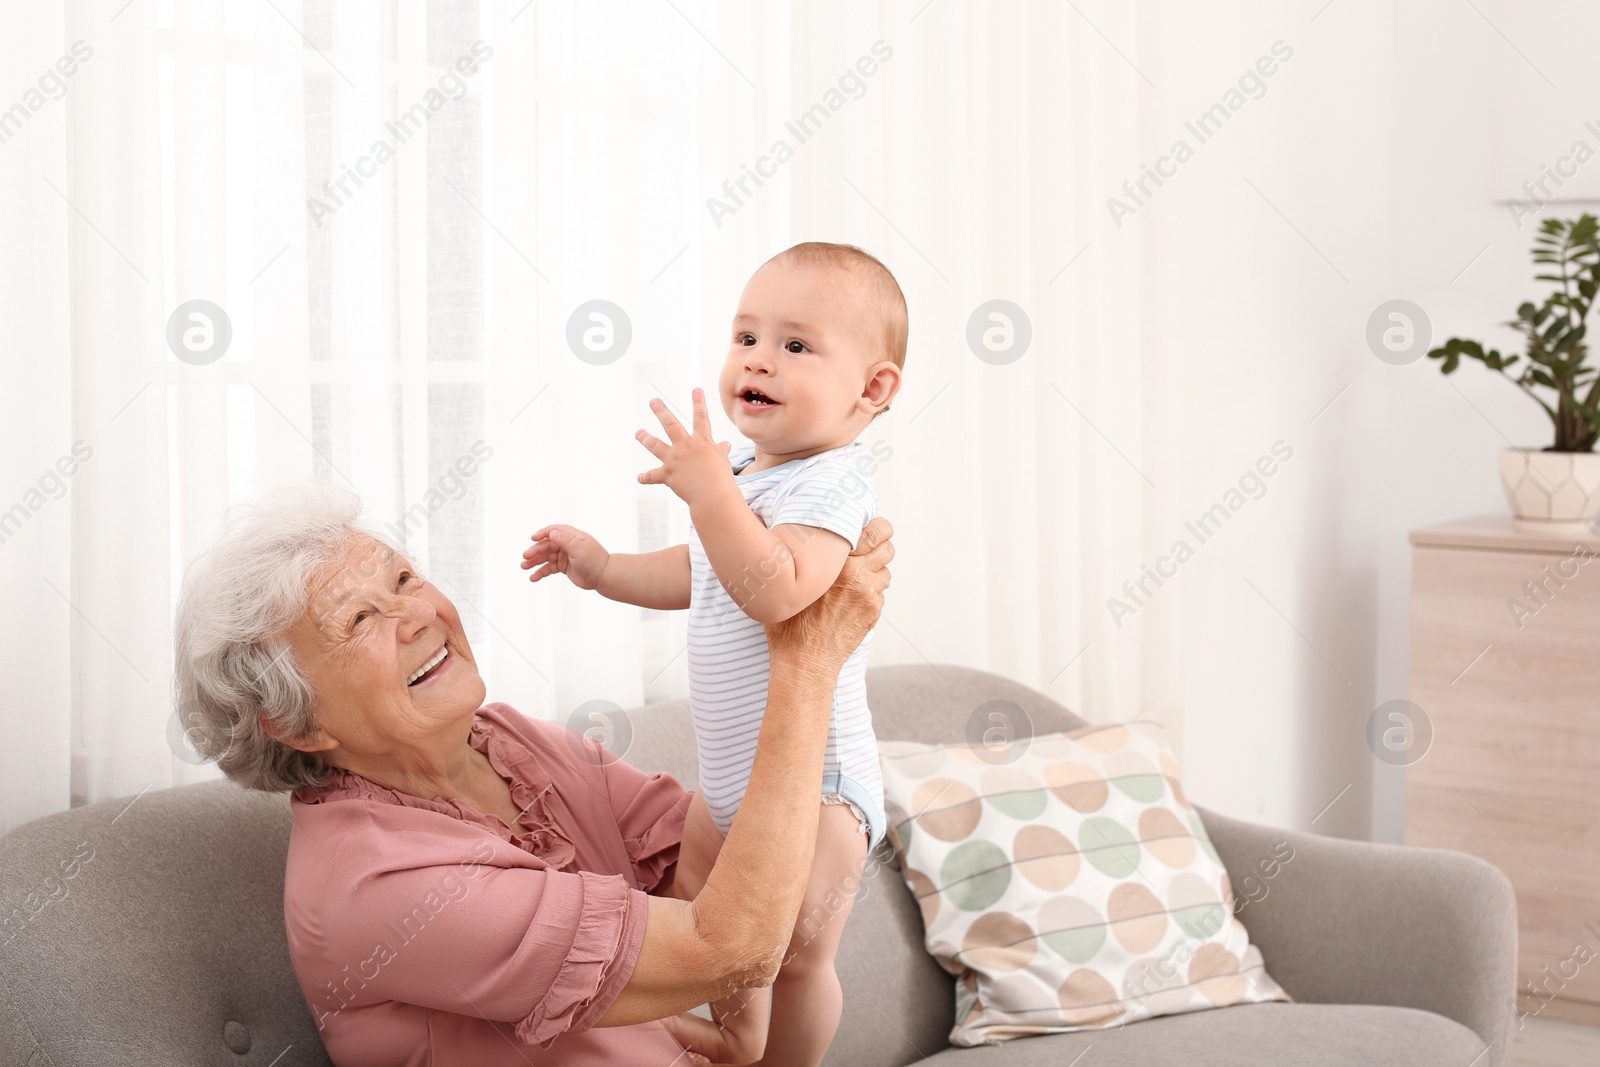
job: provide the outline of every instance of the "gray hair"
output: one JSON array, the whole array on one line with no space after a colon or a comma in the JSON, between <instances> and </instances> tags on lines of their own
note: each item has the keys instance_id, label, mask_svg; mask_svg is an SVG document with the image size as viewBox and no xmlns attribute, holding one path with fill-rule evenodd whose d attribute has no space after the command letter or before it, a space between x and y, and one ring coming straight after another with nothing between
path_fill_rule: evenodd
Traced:
<instances>
[{"instance_id":1,"label":"gray hair","mask_svg":"<svg viewBox=\"0 0 1600 1067\"><path fill-rule=\"evenodd\" d=\"M317 729L314 691L294 660L286 633L308 608L311 584L326 568L338 566L353 541L362 538L385 540L358 525L361 503L353 494L323 486L299 484L272 490L255 505L231 509L221 537L189 567L176 613L174 695L182 726L199 754L215 761L226 776L246 788L275 792L325 784L329 768L316 754L297 751L264 730L259 720L262 712L279 736L296 737Z\"/></svg>"}]
</instances>

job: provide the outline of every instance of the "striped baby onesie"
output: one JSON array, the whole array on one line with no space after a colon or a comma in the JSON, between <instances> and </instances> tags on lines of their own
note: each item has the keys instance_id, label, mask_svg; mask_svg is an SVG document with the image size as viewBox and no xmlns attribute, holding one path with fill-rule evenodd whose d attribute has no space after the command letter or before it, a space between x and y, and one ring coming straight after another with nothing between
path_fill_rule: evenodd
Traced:
<instances>
[{"instance_id":1,"label":"striped baby onesie","mask_svg":"<svg viewBox=\"0 0 1600 1067\"><path fill-rule=\"evenodd\" d=\"M692 580L688 625L688 675L702 794L715 824L726 835L747 787L767 695L770 659L764 627L737 607L709 562L699 536L691 525L689 542ZM746 502L768 528L792 523L832 531L855 545L865 524L876 514L876 497L869 476L876 463L858 442L747 475L738 473L755 458L752 445L735 449L729 458ZM871 633L845 663L838 679L824 765L823 796L838 795L853 804L868 823L870 848L882 838L886 827L877 747L866 698L865 672ZM751 573L733 582L759 594L760 573Z\"/></svg>"}]
</instances>

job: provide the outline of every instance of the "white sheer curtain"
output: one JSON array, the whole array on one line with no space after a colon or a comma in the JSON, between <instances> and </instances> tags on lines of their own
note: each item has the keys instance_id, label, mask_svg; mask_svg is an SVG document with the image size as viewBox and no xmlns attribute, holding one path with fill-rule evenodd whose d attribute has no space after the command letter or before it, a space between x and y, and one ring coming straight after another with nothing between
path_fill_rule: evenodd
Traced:
<instances>
[{"instance_id":1,"label":"white sheer curtain","mask_svg":"<svg viewBox=\"0 0 1600 1067\"><path fill-rule=\"evenodd\" d=\"M561 721L590 699L625 707L684 694L683 619L603 601L554 581L530 588L515 565L531 531L552 520L577 523L617 550L650 549L684 539L687 513L665 490L634 484L648 457L631 438L657 393L682 409L692 386L713 384L737 292L762 259L799 239L849 240L883 257L908 293L912 327L905 391L866 437L893 451L877 476L883 510L899 529L896 585L874 649L876 662L958 663L998 671L1042 688L1097 720L1157 715L1178 733L1176 588L1117 628L1104 604L1177 520L1172 351L1143 337L1140 292L1163 268L1134 228L1108 240L1101 194L1107 175L1138 173L1141 126L1157 103L1124 48L1149 65L1149 27L1122 5L1094 5L1091 22L1068 5L617 3L77 0L10 10L0 44L0 106L7 106L80 40L93 52L0 146L0 309L7 322L0 508L24 507L0 544L5 736L0 752L0 830L64 807L212 776L170 746L170 615L184 564L213 537L224 510L285 479L312 477L355 489L459 605L495 698ZM980 359L967 342L969 317L990 299L1015 303L1031 322L1031 347L1013 362ZM578 358L566 340L573 311L597 299L624 309L632 341L614 362ZM176 358L165 337L173 312L194 299L220 306L232 331L225 356ZM28 495L78 440L93 454L35 500Z\"/></svg>"}]
</instances>

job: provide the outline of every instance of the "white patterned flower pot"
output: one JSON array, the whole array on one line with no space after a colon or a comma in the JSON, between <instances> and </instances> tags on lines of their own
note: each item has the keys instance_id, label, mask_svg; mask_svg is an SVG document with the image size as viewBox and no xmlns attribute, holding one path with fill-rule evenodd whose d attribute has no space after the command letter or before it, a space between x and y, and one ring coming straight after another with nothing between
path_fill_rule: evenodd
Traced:
<instances>
[{"instance_id":1,"label":"white patterned flower pot","mask_svg":"<svg viewBox=\"0 0 1600 1067\"><path fill-rule=\"evenodd\" d=\"M1600 454L1564 452L1509 448L1502 452L1500 467L1505 492L1520 526L1531 529L1548 529L1551 533L1568 532L1568 528L1581 527L1592 521L1600 510Z\"/></svg>"}]
</instances>

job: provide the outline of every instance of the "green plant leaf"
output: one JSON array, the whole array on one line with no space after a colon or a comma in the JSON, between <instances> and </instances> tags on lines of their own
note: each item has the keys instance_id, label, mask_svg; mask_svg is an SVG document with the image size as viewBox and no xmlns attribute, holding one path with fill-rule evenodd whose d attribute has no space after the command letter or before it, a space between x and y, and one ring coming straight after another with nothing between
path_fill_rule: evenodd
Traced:
<instances>
[{"instance_id":1,"label":"green plant leaf","mask_svg":"<svg viewBox=\"0 0 1600 1067\"><path fill-rule=\"evenodd\" d=\"M1557 449L1589 450L1600 440L1600 369L1588 364L1587 318L1600 294L1600 216L1586 212L1574 219L1548 218L1540 220L1528 250L1534 267L1534 280L1552 286L1541 302L1522 301L1513 320L1500 324L1525 338L1525 353L1505 353L1464 338L1452 338L1427 354L1440 362L1441 373L1453 373L1465 358L1476 360L1521 388L1553 421Z\"/></svg>"}]
</instances>

